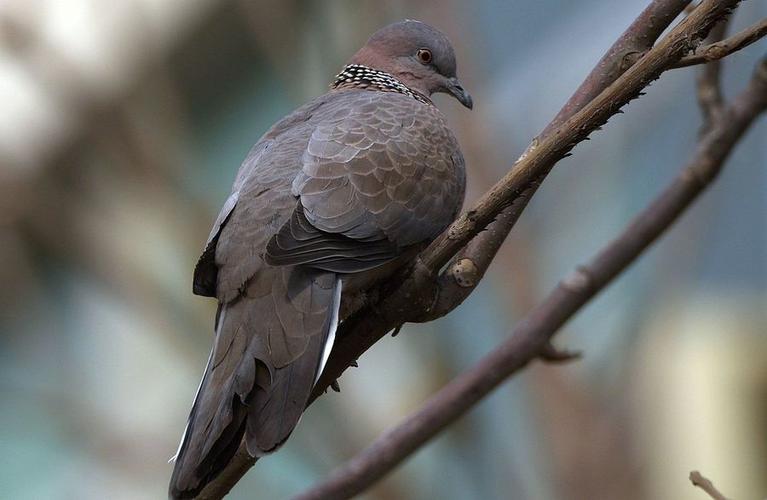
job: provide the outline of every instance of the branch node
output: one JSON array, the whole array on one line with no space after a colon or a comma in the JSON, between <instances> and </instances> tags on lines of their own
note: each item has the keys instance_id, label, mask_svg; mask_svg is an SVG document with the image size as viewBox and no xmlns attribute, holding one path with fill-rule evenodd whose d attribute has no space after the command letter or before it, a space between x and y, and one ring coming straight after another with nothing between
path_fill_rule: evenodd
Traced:
<instances>
[{"instance_id":1,"label":"branch node","mask_svg":"<svg viewBox=\"0 0 767 500\"><path fill-rule=\"evenodd\" d=\"M463 258L452 264L449 269L448 273L460 287L474 287L478 281L479 275L479 271L474 261L468 258Z\"/></svg>"},{"instance_id":2,"label":"branch node","mask_svg":"<svg viewBox=\"0 0 767 500\"><path fill-rule=\"evenodd\" d=\"M515 161L515 165L520 162L524 160L529 154L537 148L540 142L539 137L535 137L528 146L519 158Z\"/></svg>"},{"instance_id":3,"label":"branch node","mask_svg":"<svg viewBox=\"0 0 767 500\"><path fill-rule=\"evenodd\" d=\"M633 50L627 52L621 59L619 67L621 73L625 72L629 68L632 66L648 52L647 50L639 51L641 50Z\"/></svg>"},{"instance_id":4,"label":"branch node","mask_svg":"<svg viewBox=\"0 0 767 500\"><path fill-rule=\"evenodd\" d=\"M456 221L452 224L448 232L448 239L462 239L464 234L472 233L476 225L476 211L472 210L465 213Z\"/></svg>"},{"instance_id":5,"label":"branch node","mask_svg":"<svg viewBox=\"0 0 767 500\"><path fill-rule=\"evenodd\" d=\"M582 358L582 352L577 350L573 351L565 349L558 348L549 341L541 350L539 356L538 356L542 361L550 363L566 363Z\"/></svg>"},{"instance_id":6,"label":"branch node","mask_svg":"<svg viewBox=\"0 0 767 500\"><path fill-rule=\"evenodd\" d=\"M753 25L730 37L725 39L721 36L717 36L707 45L700 46L691 54L685 56L678 61L675 67L684 67L711 62L721 59L754 43L759 40L767 34L767 19L763 19ZM726 23L722 20L719 25L714 27L713 33L716 35L716 31L721 25ZM719 32L723 35L724 31Z\"/></svg>"},{"instance_id":7,"label":"branch node","mask_svg":"<svg viewBox=\"0 0 767 500\"><path fill-rule=\"evenodd\" d=\"M717 60L722 58L727 55L728 51L725 43L716 43L718 44L713 44L705 49L702 55L707 61Z\"/></svg>"},{"instance_id":8,"label":"branch node","mask_svg":"<svg viewBox=\"0 0 767 500\"><path fill-rule=\"evenodd\" d=\"M574 293L581 293L588 289L592 285L592 281L589 275L588 269L584 266L578 266L568 275L561 281L561 286Z\"/></svg>"}]
</instances>

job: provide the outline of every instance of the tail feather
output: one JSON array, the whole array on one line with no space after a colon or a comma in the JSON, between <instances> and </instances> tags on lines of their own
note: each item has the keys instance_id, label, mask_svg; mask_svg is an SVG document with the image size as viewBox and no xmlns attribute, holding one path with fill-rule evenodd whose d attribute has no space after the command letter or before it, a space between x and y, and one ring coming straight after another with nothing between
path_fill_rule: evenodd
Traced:
<instances>
[{"instance_id":1,"label":"tail feather","mask_svg":"<svg viewBox=\"0 0 767 500\"><path fill-rule=\"evenodd\" d=\"M256 458L274 451L282 445L298 422L313 386L329 354L337 326L342 282L332 273L291 268L270 268L262 270L238 299L219 307L214 345L179 448L169 490L171 498L193 498L223 470L236 452L244 437L250 454Z\"/></svg>"}]
</instances>

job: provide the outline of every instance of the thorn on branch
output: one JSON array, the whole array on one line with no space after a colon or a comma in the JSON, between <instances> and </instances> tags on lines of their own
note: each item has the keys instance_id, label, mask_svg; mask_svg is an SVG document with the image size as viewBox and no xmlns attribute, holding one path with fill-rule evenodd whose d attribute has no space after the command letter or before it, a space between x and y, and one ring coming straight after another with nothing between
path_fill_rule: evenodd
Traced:
<instances>
[{"instance_id":1,"label":"thorn on branch","mask_svg":"<svg viewBox=\"0 0 767 500\"><path fill-rule=\"evenodd\" d=\"M392 337L396 337L400 332L403 325L404 324L400 324L393 329L391 335Z\"/></svg>"},{"instance_id":2,"label":"thorn on branch","mask_svg":"<svg viewBox=\"0 0 767 500\"><path fill-rule=\"evenodd\" d=\"M555 347L552 343L548 342L544 347L538 356L542 361L550 363L564 363L573 361L582 358L582 351L572 351Z\"/></svg>"},{"instance_id":3,"label":"thorn on branch","mask_svg":"<svg viewBox=\"0 0 767 500\"><path fill-rule=\"evenodd\" d=\"M350 361L350 366L355 368L359 367L358 362L356 361L352 361L351 363Z\"/></svg>"},{"instance_id":4,"label":"thorn on branch","mask_svg":"<svg viewBox=\"0 0 767 500\"><path fill-rule=\"evenodd\" d=\"M330 384L330 388L335 392L340 393L340 386L338 382L338 380L333 380Z\"/></svg>"}]
</instances>

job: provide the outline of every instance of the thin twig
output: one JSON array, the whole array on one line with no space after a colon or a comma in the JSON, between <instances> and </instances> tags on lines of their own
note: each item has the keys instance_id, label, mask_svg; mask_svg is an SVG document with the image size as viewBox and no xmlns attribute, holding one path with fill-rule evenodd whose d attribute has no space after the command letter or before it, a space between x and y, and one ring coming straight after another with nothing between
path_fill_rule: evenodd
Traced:
<instances>
[{"instance_id":1,"label":"thin twig","mask_svg":"<svg viewBox=\"0 0 767 500\"><path fill-rule=\"evenodd\" d=\"M754 43L767 35L767 17L757 23L730 37L714 43L704 45L695 50L693 54L684 57L673 67L680 68L705 63L721 59Z\"/></svg>"},{"instance_id":2,"label":"thin twig","mask_svg":"<svg viewBox=\"0 0 767 500\"><path fill-rule=\"evenodd\" d=\"M720 112L723 105L723 96L721 88L721 61L717 59L702 66L702 68L697 78L697 96L703 119L702 133L708 130L716 115ZM725 37L728 23L728 19L724 19L713 27L706 40L706 43L715 43L721 40Z\"/></svg>"},{"instance_id":3,"label":"thin twig","mask_svg":"<svg viewBox=\"0 0 767 500\"><path fill-rule=\"evenodd\" d=\"M739 95L716 122L709 133L701 138L695 155L674 181L614 240L603 249L589 264L580 266L560 283L545 300L522 320L507 340L471 368L459 375L434 395L415 413L377 439L367 448L335 472L324 482L297 496L294 500L346 499L362 492L467 411L510 376L523 368L546 348L556 331L597 293L625 269L668 229L716 177L733 148L757 116L767 108L767 57L760 63L749 87Z\"/></svg>"},{"instance_id":4,"label":"thin twig","mask_svg":"<svg viewBox=\"0 0 767 500\"><path fill-rule=\"evenodd\" d=\"M729 500L722 493L718 491L711 481L705 477L698 471L691 471L689 475L690 480L694 486L698 487L704 491L714 500Z\"/></svg>"}]
</instances>

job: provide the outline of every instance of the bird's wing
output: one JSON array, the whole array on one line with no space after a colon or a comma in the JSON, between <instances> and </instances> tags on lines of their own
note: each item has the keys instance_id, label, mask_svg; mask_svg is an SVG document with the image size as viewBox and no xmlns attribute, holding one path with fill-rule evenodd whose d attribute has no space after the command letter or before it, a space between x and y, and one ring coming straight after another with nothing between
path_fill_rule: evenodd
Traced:
<instances>
[{"instance_id":1,"label":"bird's wing","mask_svg":"<svg viewBox=\"0 0 767 500\"><path fill-rule=\"evenodd\" d=\"M192 498L227 465L238 448L244 435L250 455L258 457L276 450L289 436L303 412L324 354L327 336L334 333L340 301L341 281L332 273L296 268L278 268L265 266L246 286L240 299L219 306L214 345L177 456L171 483L171 497L176 498Z\"/></svg>"},{"instance_id":2,"label":"bird's wing","mask_svg":"<svg viewBox=\"0 0 767 500\"><path fill-rule=\"evenodd\" d=\"M241 167L233 191L215 224L195 272L195 289L217 297L219 302L213 349L194 403L176 460L169 490L174 498L192 497L223 469L245 436L250 451L255 457L272 451L282 444L295 426L304 408L326 349L326 341L334 332L340 300L340 280L332 273L310 269L266 266L261 257L268 240L290 217L296 201L290 190L292 180L300 168L300 159L308 140L311 113L319 106L315 103L301 109L275 125L253 149Z\"/></svg>"},{"instance_id":3,"label":"bird's wing","mask_svg":"<svg viewBox=\"0 0 767 500\"><path fill-rule=\"evenodd\" d=\"M236 204L239 197L239 192L235 191L229 196L221 210L215 222L205 245L204 250L197 262L194 270L193 281L193 292L197 295L214 297L216 292L217 272L217 268L215 264L215 250L220 234L221 229L226 223Z\"/></svg>"},{"instance_id":4,"label":"bird's wing","mask_svg":"<svg viewBox=\"0 0 767 500\"><path fill-rule=\"evenodd\" d=\"M227 302L238 296L241 286L260 269L262 262L259 254L250 251L269 237L267 224L280 217L282 208L287 215L291 210L290 184L298 169L309 131L309 121L316 110L324 105L327 99L323 96L301 107L275 124L251 149L240 167L234 183L232 193L226 201L215 222L194 271L193 290L195 294L216 297ZM218 245L222 232L226 229L227 234L222 245Z\"/></svg>"},{"instance_id":5,"label":"bird's wing","mask_svg":"<svg viewBox=\"0 0 767 500\"><path fill-rule=\"evenodd\" d=\"M396 257L403 247L434 238L454 219L462 203L465 183L463 158L455 138L448 128L442 115L435 107L426 105L406 96L376 92L355 92L353 104L342 118L317 125L312 132L302 158L302 169L293 182L293 193L301 200L294 213L267 245L266 261L278 265L306 265L337 272L355 272L369 269Z\"/></svg>"},{"instance_id":6,"label":"bird's wing","mask_svg":"<svg viewBox=\"0 0 767 500\"><path fill-rule=\"evenodd\" d=\"M299 201L290 218L269 241L265 258L270 263L276 265L310 265L317 268L339 273L360 272L377 267L388 262L400 252L398 246L384 238L366 241L357 240L340 233L331 233L320 230L309 222Z\"/></svg>"},{"instance_id":7,"label":"bird's wing","mask_svg":"<svg viewBox=\"0 0 767 500\"><path fill-rule=\"evenodd\" d=\"M361 271L394 258L402 248L434 237L454 218L463 196L463 158L440 113L404 95L358 92L333 94L303 108L276 125L254 148L240 169L233 193L218 218L195 273L195 289L218 298L219 306L213 351L192 410L171 481L172 496L193 495L225 467L244 435L251 455L258 456L274 450L288 437L301 415L337 323L342 283L335 273Z\"/></svg>"}]
</instances>

